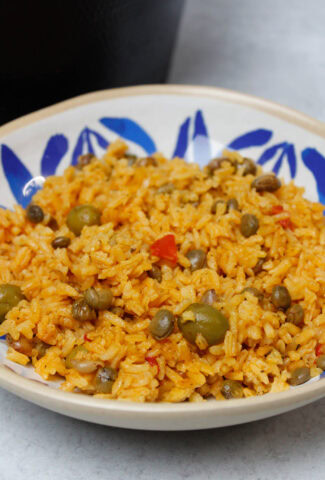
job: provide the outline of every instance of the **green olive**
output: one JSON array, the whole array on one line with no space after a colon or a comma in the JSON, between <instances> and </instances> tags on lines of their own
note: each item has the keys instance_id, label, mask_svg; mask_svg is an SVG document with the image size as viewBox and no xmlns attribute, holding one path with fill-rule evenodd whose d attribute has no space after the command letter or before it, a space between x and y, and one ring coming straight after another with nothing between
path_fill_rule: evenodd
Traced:
<instances>
[{"instance_id":1,"label":"green olive","mask_svg":"<svg viewBox=\"0 0 325 480\"><path fill-rule=\"evenodd\" d=\"M18 340L13 340L13 339L9 333L6 337L7 344L11 347L18 352L28 356L32 356L32 350L33 346L31 342L26 338L25 338L22 334Z\"/></svg>"},{"instance_id":2,"label":"green olive","mask_svg":"<svg viewBox=\"0 0 325 480\"><path fill-rule=\"evenodd\" d=\"M72 316L77 320L83 322L96 320L96 312L88 305L84 299L80 299L80 300L75 301L73 305L72 306Z\"/></svg>"},{"instance_id":3,"label":"green olive","mask_svg":"<svg viewBox=\"0 0 325 480\"><path fill-rule=\"evenodd\" d=\"M84 299L87 304L93 309L98 310L106 310L112 305L113 295L110 289L96 289L92 287L88 289L84 292Z\"/></svg>"},{"instance_id":4,"label":"green olive","mask_svg":"<svg viewBox=\"0 0 325 480\"><path fill-rule=\"evenodd\" d=\"M0 325L5 319L6 314L10 311L12 307L10 307L10 305L6 303L0 303Z\"/></svg>"},{"instance_id":5,"label":"green olive","mask_svg":"<svg viewBox=\"0 0 325 480\"><path fill-rule=\"evenodd\" d=\"M263 266L266 261L267 261L266 257L262 258L259 258L256 264L252 269L255 275L257 275L263 270Z\"/></svg>"},{"instance_id":6,"label":"green olive","mask_svg":"<svg viewBox=\"0 0 325 480\"><path fill-rule=\"evenodd\" d=\"M325 369L325 355L322 355L318 357L316 362L316 366L324 371Z\"/></svg>"},{"instance_id":7,"label":"green olive","mask_svg":"<svg viewBox=\"0 0 325 480\"><path fill-rule=\"evenodd\" d=\"M107 366L109 367L100 368L97 372L95 378L95 383L96 393L108 394L111 393L113 384L117 377L117 372L114 368Z\"/></svg>"},{"instance_id":8,"label":"green olive","mask_svg":"<svg viewBox=\"0 0 325 480\"><path fill-rule=\"evenodd\" d=\"M85 166L91 163L91 162L95 157L96 156L92 153L85 153L87 154L80 155L78 158L78 162L76 166L76 168L81 169Z\"/></svg>"},{"instance_id":9,"label":"green olive","mask_svg":"<svg viewBox=\"0 0 325 480\"><path fill-rule=\"evenodd\" d=\"M247 238L253 235L255 235L259 227L259 221L255 215L247 213L242 216L241 220L240 229L243 236Z\"/></svg>"},{"instance_id":10,"label":"green olive","mask_svg":"<svg viewBox=\"0 0 325 480\"><path fill-rule=\"evenodd\" d=\"M302 367L295 369L291 374L291 376L289 380L288 379L289 384L295 386L300 385L306 382L311 378L310 373L310 369L306 367Z\"/></svg>"},{"instance_id":11,"label":"green olive","mask_svg":"<svg viewBox=\"0 0 325 480\"><path fill-rule=\"evenodd\" d=\"M166 309L160 309L155 315L151 321L149 329L152 336L157 340L161 340L169 336L172 332L174 328L174 324L175 318L172 312Z\"/></svg>"},{"instance_id":12,"label":"green olive","mask_svg":"<svg viewBox=\"0 0 325 480\"><path fill-rule=\"evenodd\" d=\"M266 191L269 192L273 192L277 190L281 187L281 183L279 179L273 174L264 174L254 179L251 185L251 187L256 189L257 192L262 192Z\"/></svg>"},{"instance_id":13,"label":"green olive","mask_svg":"<svg viewBox=\"0 0 325 480\"><path fill-rule=\"evenodd\" d=\"M51 244L54 249L61 248L66 248L70 245L71 241L70 238L63 236L59 236L55 238L54 238Z\"/></svg>"},{"instance_id":14,"label":"green olive","mask_svg":"<svg viewBox=\"0 0 325 480\"><path fill-rule=\"evenodd\" d=\"M26 215L29 221L36 224L42 222L44 218L44 213L41 207L37 205L32 204L28 206L26 210Z\"/></svg>"},{"instance_id":15,"label":"green olive","mask_svg":"<svg viewBox=\"0 0 325 480\"><path fill-rule=\"evenodd\" d=\"M187 252L186 256L190 262L191 266L191 268L190 266L192 272L200 269L205 267L206 263L206 254L203 250L199 249L194 249Z\"/></svg>"},{"instance_id":16,"label":"green olive","mask_svg":"<svg viewBox=\"0 0 325 480\"><path fill-rule=\"evenodd\" d=\"M249 293L254 296L260 301L262 301L264 297L263 293L261 291L254 287L247 287L243 289L242 293L248 292Z\"/></svg>"},{"instance_id":17,"label":"green olive","mask_svg":"<svg viewBox=\"0 0 325 480\"><path fill-rule=\"evenodd\" d=\"M136 161L136 165L140 167L157 166L158 164L155 158L151 156L147 156L149 157L140 158Z\"/></svg>"},{"instance_id":18,"label":"green olive","mask_svg":"<svg viewBox=\"0 0 325 480\"><path fill-rule=\"evenodd\" d=\"M249 174L254 175L256 174L257 168L256 164L255 163L252 159L245 157L242 164L244 168L243 171L243 175L245 176Z\"/></svg>"},{"instance_id":19,"label":"green olive","mask_svg":"<svg viewBox=\"0 0 325 480\"><path fill-rule=\"evenodd\" d=\"M212 306L206 304L194 303L187 308L178 319L178 326L185 339L194 345L198 334L201 334L207 342L209 346L218 344L222 342L229 327L228 319L220 312Z\"/></svg>"},{"instance_id":20,"label":"green olive","mask_svg":"<svg viewBox=\"0 0 325 480\"><path fill-rule=\"evenodd\" d=\"M150 270L147 272L149 277L153 279L157 280L158 283L161 283L162 279L162 274L161 270L158 265L153 264L151 270Z\"/></svg>"},{"instance_id":21,"label":"green olive","mask_svg":"<svg viewBox=\"0 0 325 480\"><path fill-rule=\"evenodd\" d=\"M244 394L243 392L243 388L242 384L238 381L234 380L225 380L221 389L221 392L225 399L235 399L242 398Z\"/></svg>"},{"instance_id":22,"label":"green olive","mask_svg":"<svg viewBox=\"0 0 325 480\"><path fill-rule=\"evenodd\" d=\"M69 368L73 368L73 366L71 362L79 356L79 354L84 354L88 353L88 351L83 345L79 345L79 346L74 347L71 351L66 357L65 362L66 367Z\"/></svg>"},{"instance_id":23,"label":"green olive","mask_svg":"<svg viewBox=\"0 0 325 480\"><path fill-rule=\"evenodd\" d=\"M281 285L278 285L273 287L271 296L271 300L273 304L276 308L286 309L290 307L291 303L291 297L289 292L286 287Z\"/></svg>"},{"instance_id":24,"label":"green olive","mask_svg":"<svg viewBox=\"0 0 325 480\"><path fill-rule=\"evenodd\" d=\"M287 321L294 324L298 326L302 325L304 321L304 311L300 304L295 304L288 308L288 309L286 313L287 317L286 316Z\"/></svg>"},{"instance_id":25,"label":"green olive","mask_svg":"<svg viewBox=\"0 0 325 480\"><path fill-rule=\"evenodd\" d=\"M100 225L101 213L97 208L91 205L80 205L73 208L69 213L67 217L67 225L70 230L77 236L81 234L83 227L86 226Z\"/></svg>"},{"instance_id":26,"label":"green olive","mask_svg":"<svg viewBox=\"0 0 325 480\"><path fill-rule=\"evenodd\" d=\"M85 374L94 372L98 366L97 362L90 360L86 360L82 358L88 351L83 345L81 345L74 348L66 358L65 364L67 368L73 368L80 372ZM77 357L81 356L81 358Z\"/></svg>"},{"instance_id":27,"label":"green olive","mask_svg":"<svg viewBox=\"0 0 325 480\"><path fill-rule=\"evenodd\" d=\"M19 286L8 284L2 284L0 287L0 324L4 321L6 314L22 300L26 298Z\"/></svg>"},{"instance_id":28,"label":"green olive","mask_svg":"<svg viewBox=\"0 0 325 480\"><path fill-rule=\"evenodd\" d=\"M238 201L234 198L232 198L227 201L227 212L228 212L232 210L239 210L239 206Z\"/></svg>"},{"instance_id":29,"label":"green olive","mask_svg":"<svg viewBox=\"0 0 325 480\"><path fill-rule=\"evenodd\" d=\"M221 157L219 158L215 158L211 160L207 166L207 170L208 174L212 176L216 170L222 168L225 163L227 163L231 165L237 170L237 162L234 160L225 157Z\"/></svg>"},{"instance_id":30,"label":"green olive","mask_svg":"<svg viewBox=\"0 0 325 480\"><path fill-rule=\"evenodd\" d=\"M213 305L216 301L217 299L217 295L215 290L213 289L208 289L203 295L200 301L200 303L209 305Z\"/></svg>"},{"instance_id":31,"label":"green olive","mask_svg":"<svg viewBox=\"0 0 325 480\"><path fill-rule=\"evenodd\" d=\"M162 194L168 194L172 193L175 188L174 184L172 183L167 183L158 188L157 193Z\"/></svg>"},{"instance_id":32,"label":"green olive","mask_svg":"<svg viewBox=\"0 0 325 480\"><path fill-rule=\"evenodd\" d=\"M224 205L225 205L225 212L226 210L226 202L224 200L220 199L216 200L213 204L211 208L211 212L212 214L216 214L217 210L219 204Z\"/></svg>"},{"instance_id":33,"label":"green olive","mask_svg":"<svg viewBox=\"0 0 325 480\"><path fill-rule=\"evenodd\" d=\"M87 374L88 373L93 373L98 367L98 363L94 361L90 360L78 360L74 359L70 361L73 369L74 368L81 373Z\"/></svg>"}]
</instances>

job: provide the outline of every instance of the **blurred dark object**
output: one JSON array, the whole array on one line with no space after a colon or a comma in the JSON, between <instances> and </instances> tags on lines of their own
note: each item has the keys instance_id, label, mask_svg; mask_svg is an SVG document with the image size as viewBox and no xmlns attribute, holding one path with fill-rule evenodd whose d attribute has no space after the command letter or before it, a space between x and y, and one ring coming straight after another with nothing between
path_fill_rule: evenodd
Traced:
<instances>
[{"instance_id":1,"label":"blurred dark object","mask_svg":"<svg viewBox=\"0 0 325 480\"><path fill-rule=\"evenodd\" d=\"M0 124L48 105L86 92L113 87L165 82L168 71L169 63L183 6L184 0L58 0L54 1L34 0L1 0L0 5L0 43L1 47L0 70Z\"/></svg>"}]
</instances>

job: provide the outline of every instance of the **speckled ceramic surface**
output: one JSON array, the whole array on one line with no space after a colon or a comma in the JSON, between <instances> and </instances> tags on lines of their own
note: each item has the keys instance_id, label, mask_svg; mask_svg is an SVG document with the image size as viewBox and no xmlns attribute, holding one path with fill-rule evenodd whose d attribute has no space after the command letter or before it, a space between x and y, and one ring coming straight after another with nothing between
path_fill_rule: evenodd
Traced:
<instances>
[{"instance_id":1,"label":"speckled ceramic surface","mask_svg":"<svg viewBox=\"0 0 325 480\"><path fill-rule=\"evenodd\" d=\"M225 90L201 87L165 86L147 86L104 91L76 98L22 118L0 128L1 185L0 204L9 209L15 202L26 206L37 189L41 188L46 176L61 173L69 164L75 164L79 154L93 152L100 156L110 142L119 137L128 142L133 152L140 154L150 154L158 150L170 157L177 155L203 166L226 147L238 150L243 154L252 157L267 170L272 170L286 180L294 179L297 184L305 187L307 198L325 203L325 126L319 122L287 108L256 98ZM21 367L5 359L6 346L3 339L0 343L0 385L20 396L47 408L78 418L114 426L143 429L178 430L218 427L259 419L290 410L322 397L325 393L325 379L318 377L306 384L279 394L269 394L261 397L223 402L209 401L197 404L144 404L96 399L88 396L66 393L57 389L58 385L46 382L36 375L31 368Z\"/></svg>"}]
</instances>

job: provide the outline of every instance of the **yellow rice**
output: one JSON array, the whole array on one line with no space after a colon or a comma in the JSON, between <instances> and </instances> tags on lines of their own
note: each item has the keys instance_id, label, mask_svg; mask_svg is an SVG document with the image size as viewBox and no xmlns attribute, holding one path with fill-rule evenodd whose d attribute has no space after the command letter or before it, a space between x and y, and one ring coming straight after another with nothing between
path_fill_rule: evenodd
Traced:
<instances>
[{"instance_id":1,"label":"yellow rice","mask_svg":"<svg viewBox=\"0 0 325 480\"><path fill-rule=\"evenodd\" d=\"M301 366L309 366L313 377L321 372L315 366L315 347L325 342L325 229L323 221L323 206L303 199L303 190L291 182L274 193L257 193L251 186L253 175L243 176L240 167L236 175L229 164L225 164L212 176L208 176L195 164L188 164L178 158L168 161L160 154L154 154L158 166L140 167L130 166L124 156L127 146L119 141L110 146L103 159L96 159L80 171L70 166L62 176L49 177L32 201L58 221L59 230L55 232L43 223L33 225L26 218L25 211L17 205L13 211L0 209L0 282L19 285L27 298L9 312L0 327L0 335L9 334L16 341L22 336L31 341L39 339L50 345L43 357L38 359L34 348L32 358L9 348L8 358L23 365L31 361L37 373L45 379L51 379L58 375L63 379L62 390L95 394L94 373L84 374L65 366L65 357L78 345L84 344L88 351L84 358L98 362L99 366L109 365L119 371L111 393L98 397L153 402L201 401L211 396L222 400L221 387L224 379L238 380L243 384L245 397L287 389L290 372ZM188 343L175 325L174 332L163 342L156 341L149 333L149 323L159 308L167 308L178 316L192 303L199 301L205 290L214 288L219 298L214 305L228 317L230 326L223 343L206 348L204 338L197 341L201 349ZM135 318L124 320L110 311L100 312L96 322L81 323L72 317L71 306L86 288L99 285L109 287L114 295L114 306L121 307ZM160 261L163 278L161 284L146 274L158 259L150 254L150 245L167 233L175 235L178 251L177 267ZM299 302L305 311L304 323L301 328L286 321L285 313L272 308L269 301L272 287L279 284L286 285L294 302ZM101 226L85 227L79 237L75 237L66 227L66 217L71 208L80 204L91 204L102 210ZM242 212L256 214L260 226L256 235L244 239L239 228ZM207 267L191 273L186 253L194 247L207 251ZM215 198L237 198L240 210L209 212ZM247 285L261 289L266 298L262 306L254 295L240 293ZM71 237L69 248L52 249L51 242L58 235ZM159 194L156 189L171 181L177 188L170 194ZM293 231L282 227L278 221L289 216L295 227ZM255 276L253 269L259 259L268 255L261 272ZM283 205L284 211L276 215L269 215L272 206ZM241 160L240 154L227 152L228 156ZM147 357L155 357L157 364L148 361Z\"/></svg>"}]
</instances>

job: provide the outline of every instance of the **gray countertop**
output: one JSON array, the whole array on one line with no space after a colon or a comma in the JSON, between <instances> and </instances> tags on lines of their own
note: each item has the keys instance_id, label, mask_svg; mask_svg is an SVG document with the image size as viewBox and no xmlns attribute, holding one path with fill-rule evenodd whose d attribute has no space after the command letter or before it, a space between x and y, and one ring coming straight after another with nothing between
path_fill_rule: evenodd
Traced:
<instances>
[{"instance_id":1,"label":"gray countertop","mask_svg":"<svg viewBox=\"0 0 325 480\"><path fill-rule=\"evenodd\" d=\"M232 89L266 98L302 111L325 122L325 36L324 32L325 16L325 2L321 0L243 0L188 0L182 24L169 80L172 83L212 85Z\"/></svg>"},{"instance_id":2,"label":"gray countertop","mask_svg":"<svg viewBox=\"0 0 325 480\"><path fill-rule=\"evenodd\" d=\"M287 480L324 479L325 463L325 399L303 408L277 417L241 426L197 432L147 432L122 430L94 425L61 416L28 403L0 389L0 480L117 479L158 480L187 478L194 479L221 479ZM291 106L319 119L325 120L324 90L325 86L325 4L324 0L263 0L188 0L170 74L170 82L215 85L254 94Z\"/></svg>"}]
</instances>

